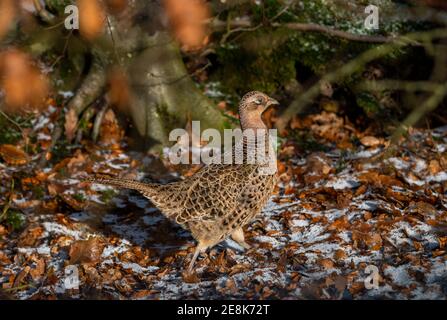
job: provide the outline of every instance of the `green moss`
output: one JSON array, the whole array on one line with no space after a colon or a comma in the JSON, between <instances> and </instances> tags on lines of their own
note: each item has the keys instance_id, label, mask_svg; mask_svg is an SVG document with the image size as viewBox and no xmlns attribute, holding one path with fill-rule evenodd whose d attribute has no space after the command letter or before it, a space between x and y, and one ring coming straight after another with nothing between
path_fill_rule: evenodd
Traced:
<instances>
[{"instance_id":1,"label":"green moss","mask_svg":"<svg viewBox=\"0 0 447 320\"><path fill-rule=\"evenodd\" d=\"M76 201L83 202L86 200L85 196L81 193L75 193L77 194L73 194L73 197Z\"/></svg>"},{"instance_id":2,"label":"green moss","mask_svg":"<svg viewBox=\"0 0 447 320\"><path fill-rule=\"evenodd\" d=\"M12 123L13 120L17 124L23 129L31 127L31 118L27 118L20 116L8 115L8 119L4 113L0 113L0 144L15 144L23 138L22 133L18 126Z\"/></svg>"},{"instance_id":3,"label":"green moss","mask_svg":"<svg viewBox=\"0 0 447 320\"><path fill-rule=\"evenodd\" d=\"M365 92L361 92L363 93L358 94L356 101L358 106L363 109L364 112L370 117L372 117L377 114L380 110L380 104L372 94Z\"/></svg>"},{"instance_id":4,"label":"green moss","mask_svg":"<svg viewBox=\"0 0 447 320\"><path fill-rule=\"evenodd\" d=\"M108 203L119 193L113 189L108 189L101 192L100 200L104 202L104 203Z\"/></svg>"},{"instance_id":5,"label":"green moss","mask_svg":"<svg viewBox=\"0 0 447 320\"><path fill-rule=\"evenodd\" d=\"M58 14L59 15L63 15L65 10L65 7L72 4L76 4L74 0L46 0L45 3L47 8L54 13Z\"/></svg>"},{"instance_id":6,"label":"green moss","mask_svg":"<svg viewBox=\"0 0 447 320\"><path fill-rule=\"evenodd\" d=\"M0 221L0 222L5 224L9 227L14 231L22 229L24 225L26 220L24 214L16 210L9 209Z\"/></svg>"},{"instance_id":7,"label":"green moss","mask_svg":"<svg viewBox=\"0 0 447 320\"><path fill-rule=\"evenodd\" d=\"M167 106L163 105L157 105L156 110L157 114L161 119L162 124L163 122L163 128L166 134L173 130L177 128L181 128L185 125L182 125L183 122L181 118L177 115L169 112Z\"/></svg>"},{"instance_id":8,"label":"green moss","mask_svg":"<svg viewBox=\"0 0 447 320\"><path fill-rule=\"evenodd\" d=\"M45 190L42 186L38 185L34 185L31 190L33 195L35 199L42 200L44 198L45 194Z\"/></svg>"}]
</instances>

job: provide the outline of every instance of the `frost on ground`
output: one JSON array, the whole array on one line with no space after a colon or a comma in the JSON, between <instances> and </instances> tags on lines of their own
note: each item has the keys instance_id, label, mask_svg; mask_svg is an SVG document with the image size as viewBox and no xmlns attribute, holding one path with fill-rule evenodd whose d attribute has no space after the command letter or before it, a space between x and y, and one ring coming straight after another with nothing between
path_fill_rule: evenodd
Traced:
<instances>
[{"instance_id":1,"label":"frost on ground","mask_svg":"<svg viewBox=\"0 0 447 320\"><path fill-rule=\"evenodd\" d=\"M8 183L0 186L2 201L26 216L26 228L15 233L0 224L0 285L2 297L26 299L76 298L141 299L217 298L284 299L445 299L447 295L447 201L446 192L447 182L446 131L416 131L391 156L383 157L383 146L366 147L360 146L348 152L339 152L337 148L300 157L290 151L293 145L284 146L279 167L280 183L274 196L258 218L246 227L246 237L252 248L245 252L234 242L228 241L204 253L196 264L196 274L183 274L196 244L189 233L167 220L143 197L132 191L119 191L109 187L81 182L83 175L98 172L138 179L147 178L164 182L178 179L177 175L158 170L161 166L157 159L137 153L126 153L120 148L103 149L91 145L55 165L36 172L30 163L20 168L2 165L0 172L1 181L17 180L21 188L11 195ZM376 266L378 271L377 286L364 286L370 280L367 266ZM44 188L38 197L36 185Z\"/></svg>"}]
</instances>

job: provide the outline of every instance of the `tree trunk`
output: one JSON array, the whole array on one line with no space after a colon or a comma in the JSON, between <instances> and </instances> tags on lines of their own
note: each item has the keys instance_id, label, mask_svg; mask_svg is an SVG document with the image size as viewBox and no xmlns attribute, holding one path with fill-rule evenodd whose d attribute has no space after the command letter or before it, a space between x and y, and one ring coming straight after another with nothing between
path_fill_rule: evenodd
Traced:
<instances>
[{"instance_id":1,"label":"tree trunk","mask_svg":"<svg viewBox=\"0 0 447 320\"><path fill-rule=\"evenodd\" d=\"M188 120L201 120L201 129L212 128L223 130L224 126L224 117L208 98L201 92L188 74L183 62L178 45L170 36L166 26L163 9L159 1L138 0L129 2L125 11L117 15L109 15L106 22L104 35L90 44L92 59L91 67L76 91L68 106L79 117L96 100L103 94L106 84L106 72L112 67L118 67L127 74L130 96L129 104L127 110L139 135L145 139L144 144L152 149L169 145L168 136L170 131L175 128L185 128ZM54 7L55 0L46 0L49 7ZM59 14L63 13L63 8L58 8ZM64 5L68 4L68 0L64 0Z\"/></svg>"}]
</instances>

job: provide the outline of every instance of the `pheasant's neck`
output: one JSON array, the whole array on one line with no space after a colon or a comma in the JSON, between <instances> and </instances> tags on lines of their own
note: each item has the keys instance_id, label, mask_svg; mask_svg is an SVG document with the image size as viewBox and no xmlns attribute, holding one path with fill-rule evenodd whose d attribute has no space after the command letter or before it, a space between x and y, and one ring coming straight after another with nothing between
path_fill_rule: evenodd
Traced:
<instances>
[{"instance_id":1,"label":"pheasant's neck","mask_svg":"<svg viewBox=\"0 0 447 320\"><path fill-rule=\"evenodd\" d=\"M268 128L267 127L260 116L256 114L244 114L240 116L241 129L244 131L250 129L257 133L257 129L262 129L267 130Z\"/></svg>"}]
</instances>

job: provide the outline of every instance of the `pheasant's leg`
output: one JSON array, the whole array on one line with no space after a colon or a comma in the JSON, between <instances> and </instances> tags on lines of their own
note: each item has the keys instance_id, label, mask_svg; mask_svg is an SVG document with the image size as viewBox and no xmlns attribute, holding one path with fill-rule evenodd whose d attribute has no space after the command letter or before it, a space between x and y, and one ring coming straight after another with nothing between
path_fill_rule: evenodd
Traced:
<instances>
[{"instance_id":1,"label":"pheasant's leg","mask_svg":"<svg viewBox=\"0 0 447 320\"><path fill-rule=\"evenodd\" d=\"M206 251L207 247L202 244L199 242L196 248L193 256L188 268L188 273L190 273L191 272L196 260L197 260L199 254L202 252Z\"/></svg>"},{"instance_id":2,"label":"pheasant's leg","mask_svg":"<svg viewBox=\"0 0 447 320\"><path fill-rule=\"evenodd\" d=\"M238 228L231 234L231 238L235 241L245 249L247 249L247 250L251 248L251 246L245 242L244 233L243 234L243 230L240 226L240 228Z\"/></svg>"}]
</instances>

